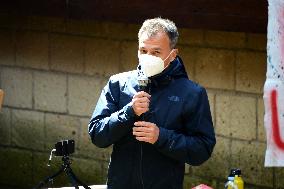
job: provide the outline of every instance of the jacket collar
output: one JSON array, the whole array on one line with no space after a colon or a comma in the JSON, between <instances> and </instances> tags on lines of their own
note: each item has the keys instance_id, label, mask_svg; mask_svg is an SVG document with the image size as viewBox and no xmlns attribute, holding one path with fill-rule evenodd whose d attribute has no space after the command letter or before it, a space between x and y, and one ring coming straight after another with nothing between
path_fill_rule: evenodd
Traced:
<instances>
[{"instance_id":1,"label":"jacket collar","mask_svg":"<svg viewBox=\"0 0 284 189\"><path fill-rule=\"evenodd\" d=\"M184 78L188 78L182 59L178 56L169 64L169 66L161 73L156 75L149 78L151 81L151 85L156 87L160 85L168 85L173 79Z\"/></svg>"}]
</instances>

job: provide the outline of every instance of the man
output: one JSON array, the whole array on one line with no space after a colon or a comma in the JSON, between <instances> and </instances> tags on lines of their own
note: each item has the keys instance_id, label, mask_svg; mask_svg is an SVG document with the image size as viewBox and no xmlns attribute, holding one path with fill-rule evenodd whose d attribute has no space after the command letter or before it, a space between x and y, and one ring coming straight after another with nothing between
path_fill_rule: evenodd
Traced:
<instances>
[{"instance_id":1,"label":"man","mask_svg":"<svg viewBox=\"0 0 284 189\"><path fill-rule=\"evenodd\" d=\"M184 168L185 163L192 165L200 165L210 157L216 142L207 95L204 88L189 80L182 62L181 58L177 56L178 51L175 47L177 42L178 32L174 23L170 20L159 18L145 20L138 33L139 43L138 55L139 61L139 71L131 71L112 76L103 90L89 124L89 133L93 142L96 146L104 148L113 144L113 150L109 167L107 184L109 189L166 189L170 188L179 189L183 188ZM146 92L140 89L138 81L141 73L147 76L149 80Z\"/></svg>"}]
</instances>

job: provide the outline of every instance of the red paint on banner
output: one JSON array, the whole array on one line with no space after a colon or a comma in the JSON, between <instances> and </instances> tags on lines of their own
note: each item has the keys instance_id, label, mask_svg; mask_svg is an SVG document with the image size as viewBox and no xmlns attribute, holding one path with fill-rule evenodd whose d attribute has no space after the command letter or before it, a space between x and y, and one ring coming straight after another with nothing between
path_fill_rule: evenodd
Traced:
<instances>
[{"instance_id":1,"label":"red paint on banner","mask_svg":"<svg viewBox=\"0 0 284 189\"><path fill-rule=\"evenodd\" d=\"M277 99L277 92L275 89L271 91L271 103L272 123L272 127L273 139L277 147L281 149L282 150L284 150L284 141L282 141L280 134L280 130L278 114Z\"/></svg>"}]
</instances>

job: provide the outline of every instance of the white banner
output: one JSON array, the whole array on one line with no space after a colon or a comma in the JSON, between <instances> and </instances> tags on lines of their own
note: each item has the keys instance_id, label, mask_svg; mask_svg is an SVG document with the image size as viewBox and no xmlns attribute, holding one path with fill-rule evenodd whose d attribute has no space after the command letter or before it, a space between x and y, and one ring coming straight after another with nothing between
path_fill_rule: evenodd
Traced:
<instances>
[{"instance_id":1,"label":"white banner","mask_svg":"<svg viewBox=\"0 0 284 189\"><path fill-rule=\"evenodd\" d=\"M267 45L267 68L266 81L264 87L264 98L265 112L264 121L266 132L267 142L267 146L265 160L265 166L284 166L284 0L268 0L269 4L268 13L268 22Z\"/></svg>"}]
</instances>

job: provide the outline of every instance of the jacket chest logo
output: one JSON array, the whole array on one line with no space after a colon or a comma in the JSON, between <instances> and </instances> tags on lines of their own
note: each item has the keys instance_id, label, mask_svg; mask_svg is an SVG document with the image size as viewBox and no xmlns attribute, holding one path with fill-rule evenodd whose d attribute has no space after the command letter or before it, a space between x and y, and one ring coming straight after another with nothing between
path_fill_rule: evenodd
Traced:
<instances>
[{"instance_id":1,"label":"jacket chest logo","mask_svg":"<svg viewBox=\"0 0 284 189\"><path fill-rule=\"evenodd\" d=\"M170 96L169 95L168 100L174 102L179 102L180 101L180 97L176 96Z\"/></svg>"}]
</instances>

